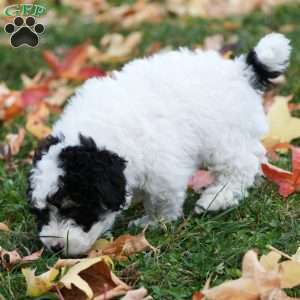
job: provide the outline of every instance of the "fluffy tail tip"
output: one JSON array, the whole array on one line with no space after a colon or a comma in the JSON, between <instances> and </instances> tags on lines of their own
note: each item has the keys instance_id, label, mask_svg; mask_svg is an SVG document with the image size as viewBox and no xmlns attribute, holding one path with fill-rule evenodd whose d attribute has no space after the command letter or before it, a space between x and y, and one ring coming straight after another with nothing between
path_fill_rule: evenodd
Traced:
<instances>
[{"instance_id":1,"label":"fluffy tail tip","mask_svg":"<svg viewBox=\"0 0 300 300\"><path fill-rule=\"evenodd\" d=\"M247 61L248 65L252 66L258 80L261 85L266 86L270 83L269 79L276 78L285 71L289 63L289 59L291 51L290 41L282 34L278 33L270 33L262 38L255 47L255 48L250 51L247 56Z\"/></svg>"}]
</instances>

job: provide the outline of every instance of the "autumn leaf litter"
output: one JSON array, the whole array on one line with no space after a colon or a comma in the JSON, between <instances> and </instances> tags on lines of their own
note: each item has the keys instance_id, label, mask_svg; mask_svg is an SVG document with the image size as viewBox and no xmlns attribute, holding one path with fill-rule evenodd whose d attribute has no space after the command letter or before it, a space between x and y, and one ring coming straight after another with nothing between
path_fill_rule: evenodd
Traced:
<instances>
[{"instance_id":1,"label":"autumn leaf litter","mask_svg":"<svg viewBox=\"0 0 300 300\"><path fill-rule=\"evenodd\" d=\"M124 63L136 55L137 49L143 38L142 32L136 30L128 34L113 33L105 34L96 47L87 42L65 51L65 55L59 56L51 51L45 51L43 57L49 68L44 72L40 72L30 79L26 74L22 75L23 88L19 90L12 90L4 83L0 83L0 121L8 122L21 115L25 116L26 126L8 134L0 145L0 159L9 162L17 155L22 147L26 133L40 140L52 132L48 122L51 112L60 112L66 101L82 81L95 76L107 76L106 72L99 67L99 63ZM155 248L147 241L144 232L137 236L123 235L112 241L98 240L88 254L88 258L60 260L45 273L37 275L35 270L24 266L39 259L43 253L43 249L23 257L17 249L9 251L0 247L0 264L5 271L22 266L22 272L27 284L27 295L36 297L49 292L56 293L60 299L83 299L106 300L121 296L123 300L137 300L146 299L148 292L145 288L134 289L118 278L112 271L114 262L125 260L137 253L148 250L156 252ZM214 287L205 286L201 291L194 293L192 299L197 300L205 298L213 300L239 299L244 300L289 300L298 298L290 298L283 289L294 288L300 284L300 250L291 256L273 248L270 252L259 259L257 253L251 249L245 254L242 264L242 274L240 278L226 282ZM268 11L270 7L283 1L235 1L234 6L223 0L213 1L191 1L169 0L162 4L139 0L133 5L123 5L115 7L105 1L63 0L65 4L73 6L85 14L93 16L95 23L118 23L123 28L134 28L144 22L159 22L166 14L174 14L180 18L188 16L198 16L206 18L222 18L226 16L245 14L258 8ZM300 137L300 120L292 116L292 111L300 109L299 104L292 103L293 96L267 95L264 104L270 129L263 142L272 161L279 159L276 152L291 153L292 171L284 170L269 163L263 164L262 169L267 179L278 185L279 194L284 198L300 190L300 149L292 145L293 139ZM214 49L221 52L227 59L231 56L234 44L224 41L223 35L215 35L207 38L201 46L206 49ZM188 185L190 189L198 191L206 187L214 181L214 176L207 168L198 171L191 179ZM11 229L3 221L0 225L0 230L10 235ZM162 50L160 44L155 44L149 52L151 54ZM232 29L239 25L227 23L227 27ZM282 84L286 79L282 78L274 84Z\"/></svg>"}]
</instances>

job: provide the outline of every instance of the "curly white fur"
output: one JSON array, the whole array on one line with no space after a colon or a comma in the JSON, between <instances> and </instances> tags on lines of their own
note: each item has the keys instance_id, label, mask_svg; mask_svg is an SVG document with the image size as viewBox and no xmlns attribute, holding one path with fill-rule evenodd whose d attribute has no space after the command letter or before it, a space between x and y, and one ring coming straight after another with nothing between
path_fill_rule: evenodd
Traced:
<instances>
[{"instance_id":1,"label":"curly white fur","mask_svg":"<svg viewBox=\"0 0 300 300\"><path fill-rule=\"evenodd\" d=\"M36 173L37 187L35 201L37 206L43 207L46 194L55 191L55 176L59 176L60 170L56 168L55 149L78 144L78 133L93 138L99 148L105 147L129 161L125 171L128 192L134 193L141 190L145 193L144 202L146 216L134 223L142 225L158 218L173 220L181 216L187 183L190 176L204 163L216 176L216 182L206 189L197 203L196 212L224 209L237 204L246 194L247 188L253 184L255 177L260 171L260 164L265 158L265 151L260 141L267 131L267 125L260 94L249 83L248 78L253 75L251 69L247 67L243 56L235 60L225 60L216 52L191 51L183 48L179 50L131 61L120 72L116 72L110 77L89 80L79 89L66 108L62 116L54 126L53 131L56 136L64 135L65 139L46 154L38 165ZM272 34L263 38L255 48L259 60L274 70L283 70L287 65L290 49L287 39L277 34ZM81 240L85 247L78 246L81 252L89 247L96 237L102 233L101 221L98 225L99 231L95 234L95 227L90 239L86 239L84 235L76 238L77 245ZM51 223L42 233L46 235L56 235L59 230ZM47 183L39 182L42 175ZM59 234L64 236L67 229Z\"/></svg>"}]
</instances>

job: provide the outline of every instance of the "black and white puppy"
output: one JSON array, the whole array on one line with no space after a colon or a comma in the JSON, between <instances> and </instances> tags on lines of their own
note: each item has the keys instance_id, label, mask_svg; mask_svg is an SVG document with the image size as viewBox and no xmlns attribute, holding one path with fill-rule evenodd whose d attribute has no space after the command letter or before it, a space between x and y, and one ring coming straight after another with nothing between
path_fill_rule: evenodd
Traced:
<instances>
[{"instance_id":1,"label":"black and white puppy","mask_svg":"<svg viewBox=\"0 0 300 300\"><path fill-rule=\"evenodd\" d=\"M246 55L242 55L234 60L225 60L216 52L191 51L187 49L158 54L148 58L138 59L126 65L120 72L116 72L110 77L89 80L78 90L53 128L53 134L42 143L36 152L29 178L28 198L33 211L37 217L40 239L46 246L54 251L64 250L65 254L76 255L86 252L101 234L112 227L116 217L129 202L130 196L142 190L145 216L135 221L136 225L145 225L158 219L175 220L181 217L187 181L203 162L215 173L216 181L206 189L197 203L196 212L200 213L204 210L220 210L238 204L254 181L255 176L260 173L260 163L265 160L265 151L260 141L267 131L267 125L262 105L261 92L270 83L270 79L279 76L287 67L291 48L287 39L282 34L272 33L260 40L257 46Z\"/></svg>"}]
</instances>

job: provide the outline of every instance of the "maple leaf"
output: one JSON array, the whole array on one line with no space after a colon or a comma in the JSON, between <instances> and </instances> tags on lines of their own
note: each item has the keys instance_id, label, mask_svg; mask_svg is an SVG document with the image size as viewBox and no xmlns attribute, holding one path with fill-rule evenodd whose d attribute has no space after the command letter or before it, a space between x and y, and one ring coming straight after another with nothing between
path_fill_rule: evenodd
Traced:
<instances>
[{"instance_id":1,"label":"maple leaf","mask_svg":"<svg viewBox=\"0 0 300 300\"><path fill-rule=\"evenodd\" d=\"M300 263L296 261L290 260L279 262L282 256L280 253L276 253L273 251L262 257L259 262L256 251L249 250L244 256L242 264L242 276L235 280L231 280L223 283L218 286L212 288L206 287L199 293L194 293L193 300L205 298L211 300L286 300L290 299L299 300L299 298L289 298L281 288L291 288L300 284Z\"/></svg>"},{"instance_id":2,"label":"maple leaf","mask_svg":"<svg viewBox=\"0 0 300 300\"><path fill-rule=\"evenodd\" d=\"M0 263L5 270L9 270L13 267L18 264L25 264L38 260L41 256L43 252L43 249L42 249L27 256L22 257L17 250L9 251L6 250L0 247Z\"/></svg>"},{"instance_id":3,"label":"maple leaf","mask_svg":"<svg viewBox=\"0 0 300 300\"><path fill-rule=\"evenodd\" d=\"M30 86L22 90L18 91L11 90L7 89L7 90L2 89L2 94L0 88L0 120L6 121L11 119L19 115L23 112L30 106L37 104L42 101L45 97L49 95L49 90L48 85L44 84L40 85Z\"/></svg>"},{"instance_id":4,"label":"maple leaf","mask_svg":"<svg viewBox=\"0 0 300 300\"><path fill-rule=\"evenodd\" d=\"M266 148L270 148L275 145L279 143L288 143L292 140L300 136L300 119L291 116L288 106L289 97L284 97L278 96L274 98L274 103L269 110L267 117L268 124L269 126L269 130L267 134L263 139L263 143Z\"/></svg>"},{"instance_id":5,"label":"maple leaf","mask_svg":"<svg viewBox=\"0 0 300 300\"><path fill-rule=\"evenodd\" d=\"M50 127L49 127L45 124L48 118L50 111L49 113L49 108L43 103L42 103L27 115L26 125L26 129L34 136L39 139L42 139L48 136L51 132L52 131Z\"/></svg>"},{"instance_id":6,"label":"maple leaf","mask_svg":"<svg viewBox=\"0 0 300 300\"><path fill-rule=\"evenodd\" d=\"M100 42L101 46L104 49L100 51L96 48L92 46L89 49L89 56L91 60L95 63L104 62L123 62L130 59L130 57L133 53L141 41L142 37L142 33L138 31L131 33L126 37L119 33L108 34L104 35Z\"/></svg>"},{"instance_id":7,"label":"maple leaf","mask_svg":"<svg viewBox=\"0 0 300 300\"><path fill-rule=\"evenodd\" d=\"M274 166L268 163L262 164L262 170L265 176L270 180L275 183L279 186L279 194L284 197L288 197L291 194L295 192L300 191L300 148L295 147L291 146L292 154L292 171L290 172Z\"/></svg>"},{"instance_id":8,"label":"maple leaf","mask_svg":"<svg viewBox=\"0 0 300 300\"><path fill-rule=\"evenodd\" d=\"M104 240L100 240L95 243L88 255L90 257L96 257L100 255L107 255L116 259L117 260L126 260L130 256L139 252L149 249L156 251L156 249L146 240L145 235L145 230L143 232L135 236L127 234L120 236L115 240L111 242Z\"/></svg>"},{"instance_id":9,"label":"maple leaf","mask_svg":"<svg viewBox=\"0 0 300 300\"><path fill-rule=\"evenodd\" d=\"M101 300L106 300L126 294L126 292L131 288L114 275L106 262L108 258L102 257L98 257L94 258L89 258L78 260L73 260L75 263L59 281L59 285L62 285L60 291L65 300L77 299L78 300L85 300L88 296L88 299ZM72 264L72 260L65 260L66 265ZM58 265L62 266L64 265L61 261Z\"/></svg>"},{"instance_id":10,"label":"maple leaf","mask_svg":"<svg viewBox=\"0 0 300 300\"><path fill-rule=\"evenodd\" d=\"M61 60L52 52L48 50L44 51L43 55L44 59L49 66L57 77L66 79L71 80L84 80L94 76L104 76L105 72L99 68L94 67L92 68L83 67L87 60L88 56L89 43L85 43L72 48L71 48Z\"/></svg>"},{"instance_id":11,"label":"maple leaf","mask_svg":"<svg viewBox=\"0 0 300 300\"><path fill-rule=\"evenodd\" d=\"M26 295L32 297L37 297L42 295L49 291L54 285L54 281L58 275L59 274L59 270L52 268L48 271L38 276L35 275L35 270L34 270L27 268L23 268L22 271L26 281L27 287Z\"/></svg>"}]
</instances>

